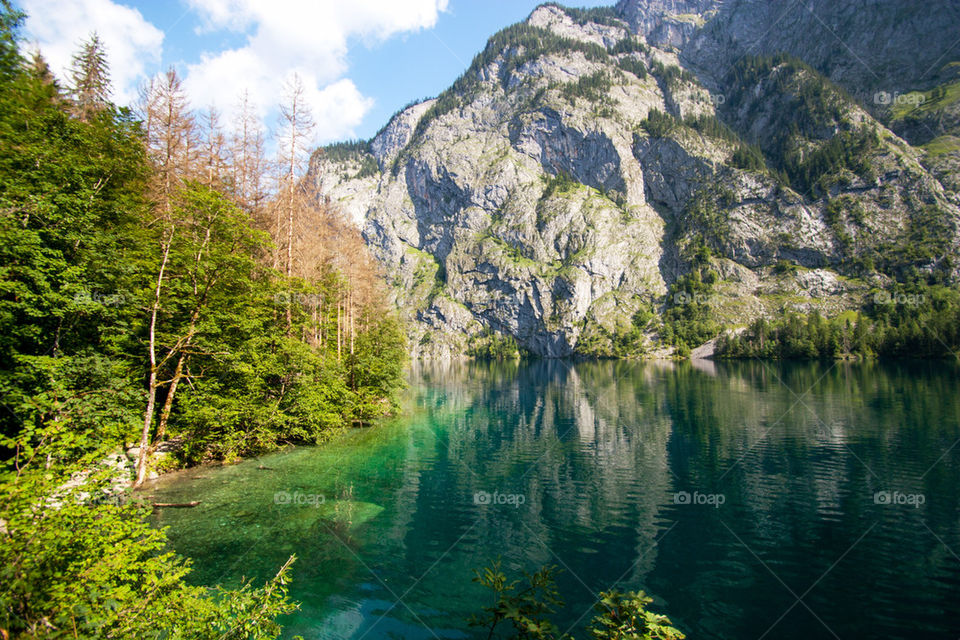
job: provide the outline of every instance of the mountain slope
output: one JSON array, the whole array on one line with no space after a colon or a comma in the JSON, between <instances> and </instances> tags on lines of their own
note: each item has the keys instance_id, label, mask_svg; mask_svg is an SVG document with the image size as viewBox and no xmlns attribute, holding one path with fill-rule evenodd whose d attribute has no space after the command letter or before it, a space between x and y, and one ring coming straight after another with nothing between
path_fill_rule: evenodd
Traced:
<instances>
[{"instance_id":1,"label":"mountain slope","mask_svg":"<svg viewBox=\"0 0 960 640\"><path fill-rule=\"evenodd\" d=\"M445 356L518 346L544 356L658 354L698 345L721 328L792 308L832 313L861 307L868 291L908 272L940 270L953 279L960 215L957 197L923 163L925 155L876 120L885 116L793 56L735 57L743 47L734 41L707 65L703 62L727 33L750 34L764 26L753 2L624 1L615 9L578 11L544 4L526 22L497 33L453 87L436 98L404 109L369 143L317 151L308 176L325 196L348 210L363 225L364 235L394 286L398 303L411 319L415 355ZM814 45L813 61L830 66L831 57Z\"/></svg>"}]
</instances>

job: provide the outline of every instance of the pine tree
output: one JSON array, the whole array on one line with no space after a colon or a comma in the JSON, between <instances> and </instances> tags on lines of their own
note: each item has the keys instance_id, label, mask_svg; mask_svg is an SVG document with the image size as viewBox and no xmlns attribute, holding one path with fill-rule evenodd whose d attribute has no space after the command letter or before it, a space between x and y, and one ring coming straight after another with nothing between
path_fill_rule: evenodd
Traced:
<instances>
[{"instance_id":1,"label":"pine tree","mask_svg":"<svg viewBox=\"0 0 960 640\"><path fill-rule=\"evenodd\" d=\"M84 121L89 121L109 105L110 83L109 70L104 45L95 31L87 41L82 44L79 52L74 55L70 72L71 84L71 97L73 101L75 116Z\"/></svg>"},{"instance_id":2,"label":"pine tree","mask_svg":"<svg viewBox=\"0 0 960 640\"><path fill-rule=\"evenodd\" d=\"M48 89L51 95L51 99L58 100L61 91L60 86L46 60L38 49L32 52L28 65L28 72L41 83L41 85Z\"/></svg>"},{"instance_id":3,"label":"pine tree","mask_svg":"<svg viewBox=\"0 0 960 640\"><path fill-rule=\"evenodd\" d=\"M17 42L18 29L25 17L24 13L13 8L9 0L0 0L0 82L8 81L19 73L22 61Z\"/></svg>"}]
</instances>

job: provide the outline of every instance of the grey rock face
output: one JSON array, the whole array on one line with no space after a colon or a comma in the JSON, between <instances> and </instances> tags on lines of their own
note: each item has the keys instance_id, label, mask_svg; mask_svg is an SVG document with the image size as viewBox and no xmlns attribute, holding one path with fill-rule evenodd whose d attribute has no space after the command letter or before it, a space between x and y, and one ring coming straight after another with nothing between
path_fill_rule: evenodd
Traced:
<instances>
[{"instance_id":1,"label":"grey rock face","mask_svg":"<svg viewBox=\"0 0 960 640\"><path fill-rule=\"evenodd\" d=\"M659 47L682 47L698 30L704 23L722 4L721 0L621 0L617 6L618 11L631 26L634 32L645 37L647 41Z\"/></svg>"},{"instance_id":2,"label":"grey rock face","mask_svg":"<svg viewBox=\"0 0 960 640\"><path fill-rule=\"evenodd\" d=\"M534 10L526 22L530 25L546 29L564 37L584 42L593 43L603 47L609 47L614 45L628 34L626 22L621 26L615 26L593 23L579 24L557 6L549 5L543 5Z\"/></svg>"},{"instance_id":3,"label":"grey rock face","mask_svg":"<svg viewBox=\"0 0 960 640\"><path fill-rule=\"evenodd\" d=\"M957 56L951 49L960 35L960 3L949 0L918 2L911 0L805 0L799 1L739 0L622 0L616 7L636 31L654 45L677 48L686 62L709 74L714 82L721 81L736 61L746 55L769 55L783 52L802 59L866 103L879 91L893 92L934 85L943 65Z\"/></svg>"},{"instance_id":4,"label":"grey rock face","mask_svg":"<svg viewBox=\"0 0 960 640\"><path fill-rule=\"evenodd\" d=\"M395 116L368 146L379 171L363 175L362 158L332 164L317 153L309 175L324 195L353 213L392 286L397 303L410 320L412 353L422 357L461 357L480 335L490 331L513 337L521 347L550 358L591 352L631 331L636 313L664 310L670 285L690 268L684 254L694 242L706 242L721 280L711 307L723 321L736 325L789 306L833 312L858 306L870 283L836 276L843 261L909 232L916 212L933 205L960 231L960 213L941 183L922 166L919 153L842 95L843 108L800 141L814 150L842 131L875 131L878 142L870 153L871 176L841 174L821 197L796 192L765 167L743 170L733 158L744 143L734 134L692 125L690 118L716 116L718 103L707 89L726 59L709 59L722 36L709 27L718 24L736 41L724 56L756 39L764 49L776 42L759 32L777 21L773 3L744 0L625 0L617 6L624 21L580 22L554 6L540 7L527 23L564 39L534 52L526 42L484 55L482 64L467 71L457 93L411 106ZM722 107L719 115L747 140L771 152L805 75L778 68ZM643 123L654 110L689 120L654 134ZM805 46L816 64L834 64L832 47ZM800 51L804 34L794 33L775 41ZM811 28L803 5L791 28ZM773 264L791 261L797 270L774 275ZM855 14L813 3L837 19ZM707 84L681 69L690 59ZM836 221L837 202L857 215ZM850 68L837 68L838 80L856 81ZM856 17L851 34L873 25ZM657 336L650 328L644 339L654 351ZM645 37L649 44L637 44L630 30Z\"/></svg>"},{"instance_id":5,"label":"grey rock face","mask_svg":"<svg viewBox=\"0 0 960 640\"><path fill-rule=\"evenodd\" d=\"M382 171L396 158L399 153L410 141L423 114L434 104L435 100L426 100L426 101L412 105L397 114L371 142L370 147L371 151L376 158Z\"/></svg>"}]
</instances>

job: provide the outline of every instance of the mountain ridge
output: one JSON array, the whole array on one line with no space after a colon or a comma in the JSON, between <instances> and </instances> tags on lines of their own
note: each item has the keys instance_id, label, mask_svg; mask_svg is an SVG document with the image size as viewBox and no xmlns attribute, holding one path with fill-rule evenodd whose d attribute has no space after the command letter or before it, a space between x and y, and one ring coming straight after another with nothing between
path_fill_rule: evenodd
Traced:
<instances>
[{"instance_id":1,"label":"mountain ridge","mask_svg":"<svg viewBox=\"0 0 960 640\"><path fill-rule=\"evenodd\" d=\"M891 105L862 101L796 56L739 57L717 78L726 59L703 63L728 22L745 34L765 23L754 14L746 28L736 18L756 4L749 0L721 3L708 0L624 0L615 9L571 10L552 3L536 8L526 21L497 33L450 90L401 111L351 157L330 161L320 149L312 158L308 181L362 224L364 236L392 283L398 305L409 318L414 355L448 357L514 344L541 356L666 354L696 346L717 327L743 325L754 318L793 309L833 314L862 307L870 291L887 286L910 269L958 277L947 255L956 253L960 219L959 198L924 163L929 155L892 132ZM920 232L924 242L906 242Z\"/></svg>"}]
</instances>

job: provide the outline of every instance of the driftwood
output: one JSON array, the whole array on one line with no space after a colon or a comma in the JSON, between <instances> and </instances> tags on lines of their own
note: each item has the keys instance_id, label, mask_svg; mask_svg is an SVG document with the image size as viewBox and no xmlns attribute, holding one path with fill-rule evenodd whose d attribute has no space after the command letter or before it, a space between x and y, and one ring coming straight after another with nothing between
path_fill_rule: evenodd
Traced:
<instances>
[{"instance_id":1,"label":"driftwood","mask_svg":"<svg viewBox=\"0 0 960 640\"><path fill-rule=\"evenodd\" d=\"M190 501L192 502L180 503L152 503L153 508L162 508L166 507L171 508L185 508L198 506L202 501Z\"/></svg>"}]
</instances>

